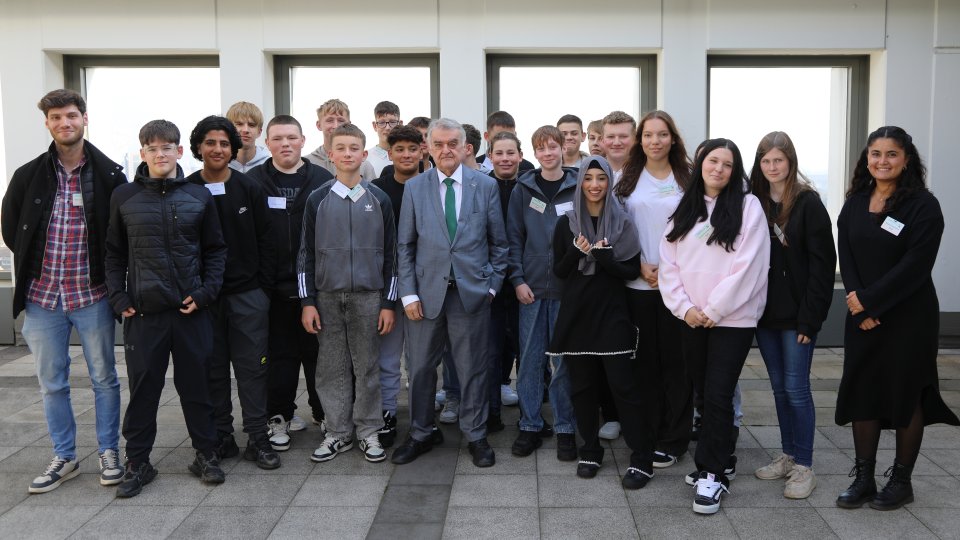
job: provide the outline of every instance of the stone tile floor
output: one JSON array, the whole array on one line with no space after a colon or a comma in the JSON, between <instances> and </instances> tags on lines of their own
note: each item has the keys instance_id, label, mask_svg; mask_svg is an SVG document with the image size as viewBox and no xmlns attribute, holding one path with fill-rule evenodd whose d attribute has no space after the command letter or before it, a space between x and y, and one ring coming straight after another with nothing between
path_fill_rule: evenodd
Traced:
<instances>
[{"instance_id":1,"label":"stone tile floor","mask_svg":"<svg viewBox=\"0 0 960 540\"><path fill-rule=\"evenodd\" d=\"M71 348L74 370L71 377L82 474L47 495L28 495L26 487L52 457L32 358L25 346L0 348L0 538L338 538L680 538L960 538L960 429L946 426L928 427L914 478L916 502L894 512L836 509L834 497L848 485L853 452L850 429L833 425L833 409L842 365L841 350L818 349L811 376L818 416L814 465L820 483L810 499L798 501L782 498L782 482L757 480L750 472L777 454L779 443L776 416L764 366L756 350L752 351L741 376L746 419L738 445L738 474L719 514L708 518L691 512L692 491L681 479L693 466L689 454L677 466L660 471L645 489L628 493L618 484L629 458L621 438L609 445L610 452L596 480L578 480L573 464L557 462L552 438L531 458L515 458L509 452L519 412L515 406L503 410L508 429L489 438L497 453L496 467L476 470L456 429L443 425L446 443L408 466L366 463L356 450L321 465L307 459L322 437L315 426L294 435L291 451L282 454L283 466L275 471L261 471L248 462L232 458L224 463L228 481L217 487L204 486L185 469L193 455L172 383L163 392L156 449L151 457L161 474L138 498L115 499L113 489L98 486L92 394L79 348ZM950 406L960 411L960 350L943 350L939 362L942 394ZM894 434L883 433L878 469L883 471L893 459ZM405 436L406 395L401 395L401 437ZM125 377L122 349L117 348L118 370ZM124 377L122 397L124 407L128 394Z\"/></svg>"}]
</instances>

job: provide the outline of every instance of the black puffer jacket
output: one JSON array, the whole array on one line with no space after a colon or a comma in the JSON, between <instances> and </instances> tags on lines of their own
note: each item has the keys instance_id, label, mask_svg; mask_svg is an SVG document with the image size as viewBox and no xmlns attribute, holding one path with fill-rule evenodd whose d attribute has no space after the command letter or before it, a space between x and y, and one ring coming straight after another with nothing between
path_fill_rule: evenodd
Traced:
<instances>
[{"instance_id":1,"label":"black puffer jacket","mask_svg":"<svg viewBox=\"0 0 960 540\"><path fill-rule=\"evenodd\" d=\"M106 278L111 306L118 315L131 306L135 308L140 315L182 308L182 301L189 295L200 308L210 304L219 293L223 280L227 251L213 197L205 187L187 183L178 165L176 179L149 179L145 164L140 164L134 182L115 189L110 206L110 219L106 244Z\"/></svg>"},{"instance_id":2,"label":"black puffer jacket","mask_svg":"<svg viewBox=\"0 0 960 540\"><path fill-rule=\"evenodd\" d=\"M1 220L3 240L14 254L15 287L12 316L17 316L24 308L27 288L33 279L39 277L46 246L47 227L50 221L54 200L58 187L55 165L57 158L55 143L51 143L49 150L17 169L3 198ZM109 214L110 195L116 187L127 183L121 167L88 142L84 142L85 164L81 170L80 178L87 235L87 243L91 285L95 286L104 282L104 242Z\"/></svg>"}]
</instances>

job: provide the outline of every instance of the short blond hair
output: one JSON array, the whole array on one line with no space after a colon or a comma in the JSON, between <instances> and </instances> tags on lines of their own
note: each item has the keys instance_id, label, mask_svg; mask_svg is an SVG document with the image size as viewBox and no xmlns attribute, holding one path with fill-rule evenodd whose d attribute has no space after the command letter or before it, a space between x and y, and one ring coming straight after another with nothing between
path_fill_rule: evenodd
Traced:
<instances>
[{"instance_id":1,"label":"short blond hair","mask_svg":"<svg viewBox=\"0 0 960 540\"><path fill-rule=\"evenodd\" d=\"M240 101L232 105L227 111L225 115L228 120L235 124L240 121L246 119L260 128L263 128L264 119L263 114L259 107L252 103L244 101Z\"/></svg>"},{"instance_id":2,"label":"short blond hair","mask_svg":"<svg viewBox=\"0 0 960 540\"><path fill-rule=\"evenodd\" d=\"M345 116L349 119L350 115L350 111L348 105L344 102L336 98L333 98L323 103L317 110L318 119L322 119L322 117L331 114L341 114Z\"/></svg>"},{"instance_id":3,"label":"short blond hair","mask_svg":"<svg viewBox=\"0 0 960 540\"><path fill-rule=\"evenodd\" d=\"M630 123L632 127L632 131L636 132L637 126L636 120L630 115L625 112L617 110L610 113L602 119L601 134L603 133L602 127L606 125Z\"/></svg>"}]
</instances>

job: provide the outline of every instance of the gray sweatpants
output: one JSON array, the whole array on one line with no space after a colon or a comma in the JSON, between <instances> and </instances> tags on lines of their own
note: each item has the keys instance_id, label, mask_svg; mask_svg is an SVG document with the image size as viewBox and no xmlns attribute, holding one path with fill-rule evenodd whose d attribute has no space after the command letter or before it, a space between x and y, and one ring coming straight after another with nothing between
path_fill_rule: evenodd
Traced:
<instances>
[{"instance_id":1,"label":"gray sweatpants","mask_svg":"<svg viewBox=\"0 0 960 540\"><path fill-rule=\"evenodd\" d=\"M316 302L321 321L321 329L318 333L319 350L316 374L316 386L326 417L327 435L337 437L351 437L355 427L358 438L363 439L375 434L382 425L379 356L380 339L377 329L380 307L381 295L379 291L339 293L317 292Z\"/></svg>"}]
</instances>

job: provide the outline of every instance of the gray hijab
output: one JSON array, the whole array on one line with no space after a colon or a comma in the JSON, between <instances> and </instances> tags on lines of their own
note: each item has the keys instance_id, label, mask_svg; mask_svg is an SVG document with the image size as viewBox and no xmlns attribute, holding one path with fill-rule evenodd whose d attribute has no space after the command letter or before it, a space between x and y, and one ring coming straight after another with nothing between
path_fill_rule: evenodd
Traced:
<instances>
[{"instance_id":1,"label":"gray hijab","mask_svg":"<svg viewBox=\"0 0 960 540\"><path fill-rule=\"evenodd\" d=\"M575 238L582 234L591 245L605 238L609 247L604 249L612 249L614 261L625 261L640 253L640 244L637 230L628 213L614 195L613 173L609 164L602 156L589 156L583 160L577 176L577 185L573 210L566 212L571 230ZM582 187L586 172L591 168L600 169L609 177L609 183L603 208L595 227L588 211ZM595 273L596 260L591 251L580 260L578 268L585 275L591 275Z\"/></svg>"}]
</instances>

